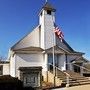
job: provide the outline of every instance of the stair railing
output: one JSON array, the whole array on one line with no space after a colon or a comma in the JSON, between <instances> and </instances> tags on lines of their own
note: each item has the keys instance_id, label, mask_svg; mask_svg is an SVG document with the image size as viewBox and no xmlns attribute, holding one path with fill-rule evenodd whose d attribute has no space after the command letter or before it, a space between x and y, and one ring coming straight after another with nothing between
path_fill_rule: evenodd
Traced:
<instances>
[{"instance_id":1,"label":"stair railing","mask_svg":"<svg viewBox=\"0 0 90 90\"><path fill-rule=\"evenodd\" d=\"M69 87L69 80L71 76L67 73L62 71L59 67L55 66L52 65L54 64L48 63L48 72L49 70L52 74L53 72L53 66L55 70L55 77L58 77L58 71L59 71L64 74L65 74L66 78L65 76L66 82L66 86ZM79 73L82 75L84 71L85 70L89 72L90 72L90 70L84 67L85 66L80 66L74 63L67 63L65 64L74 65L80 68L81 72Z\"/></svg>"},{"instance_id":2,"label":"stair railing","mask_svg":"<svg viewBox=\"0 0 90 90\"><path fill-rule=\"evenodd\" d=\"M88 69L84 66L81 66L74 63L67 63L65 64L72 65L76 66L80 68L80 73L83 77L83 73L86 71L90 73L90 69ZM85 64L86 64L86 63L85 62Z\"/></svg>"},{"instance_id":3,"label":"stair railing","mask_svg":"<svg viewBox=\"0 0 90 90\"><path fill-rule=\"evenodd\" d=\"M64 73L59 67L55 66L52 65L54 64L48 63L48 71L52 72L53 74L53 66L55 69L55 76L59 75L58 74L57 72L59 71L63 73Z\"/></svg>"},{"instance_id":4,"label":"stair railing","mask_svg":"<svg viewBox=\"0 0 90 90\"><path fill-rule=\"evenodd\" d=\"M55 77L58 77L58 71L60 71L60 73L61 73L66 76L65 77L64 79L66 80L66 87L69 87L69 83L70 75L67 73L62 71L59 67L55 66L54 65L55 71ZM50 63L48 63L48 72L49 70L52 74L53 72L53 65Z\"/></svg>"}]
</instances>

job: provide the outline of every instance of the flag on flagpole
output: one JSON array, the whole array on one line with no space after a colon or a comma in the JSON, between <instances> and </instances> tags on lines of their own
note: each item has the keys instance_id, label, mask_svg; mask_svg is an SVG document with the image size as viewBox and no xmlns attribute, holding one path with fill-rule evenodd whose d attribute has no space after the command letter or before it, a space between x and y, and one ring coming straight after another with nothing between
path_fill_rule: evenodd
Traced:
<instances>
[{"instance_id":1,"label":"flag on flagpole","mask_svg":"<svg viewBox=\"0 0 90 90\"><path fill-rule=\"evenodd\" d=\"M56 36L57 36L59 39L60 37L61 43L64 37L64 34L63 33L59 28L59 27L55 25L54 31Z\"/></svg>"}]
</instances>

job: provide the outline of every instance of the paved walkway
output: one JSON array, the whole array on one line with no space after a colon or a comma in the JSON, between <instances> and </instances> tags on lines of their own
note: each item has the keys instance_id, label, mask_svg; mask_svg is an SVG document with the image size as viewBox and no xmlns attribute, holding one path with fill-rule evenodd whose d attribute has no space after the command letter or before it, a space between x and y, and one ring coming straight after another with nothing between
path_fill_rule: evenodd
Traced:
<instances>
[{"instance_id":1,"label":"paved walkway","mask_svg":"<svg viewBox=\"0 0 90 90\"><path fill-rule=\"evenodd\" d=\"M51 89L52 90L90 90L90 84L88 85L75 86L67 88L63 88Z\"/></svg>"},{"instance_id":2,"label":"paved walkway","mask_svg":"<svg viewBox=\"0 0 90 90\"><path fill-rule=\"evenodd\" d=\"M57 89L51 89L54 90L67 90L67 88L59 88Z\"/></svg>"}]
</instances>

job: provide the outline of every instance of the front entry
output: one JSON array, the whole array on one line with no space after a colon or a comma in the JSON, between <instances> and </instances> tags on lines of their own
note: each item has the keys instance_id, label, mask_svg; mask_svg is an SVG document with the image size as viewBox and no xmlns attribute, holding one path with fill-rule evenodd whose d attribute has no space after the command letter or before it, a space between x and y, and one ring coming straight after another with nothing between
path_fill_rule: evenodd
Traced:
<instances>
[{"instance_id":1,"label":"front entry","mask_svg":"<svg viewBox=\"0 0 90 90\"><path fill-rule=\"evenodd\" d=\"M75 63L73 64L74 72L81 73L81 69L80 66L82 66L82 63Z\"/></svg>"},{"instance_id":2,"label":"front entry","mask_svg":"<svg viewBox=\"0 0 90 90\"><path fill-rule=\"evenodd\" d=\"M80 67L79 67L75 65L73 65L74 71L75 72L80 73Z\"/></svg>"},{"instance_id":3,"label":"front entry","mask_svg":"<svg viewBox=\"0 0 90 90\"><path fill-rule=\"evenodd\" d=\"M27 74L23 74L23 78L24 86L31 86L35 87L38 86L38 73L31 73Z\"/></svg>"},{"instance_id":4,"label":"front entry","mask_svg":"<svg viewBox=\"0 0 90 90\"><path fill-rule=\"evenodd\" d=\"M23 83L24 87L31 87L29 86L34 87L41 87L42 75L42 67L21 67L19 68L20 72L20 80L24 82Z\"/></svg>"}]
</instances>

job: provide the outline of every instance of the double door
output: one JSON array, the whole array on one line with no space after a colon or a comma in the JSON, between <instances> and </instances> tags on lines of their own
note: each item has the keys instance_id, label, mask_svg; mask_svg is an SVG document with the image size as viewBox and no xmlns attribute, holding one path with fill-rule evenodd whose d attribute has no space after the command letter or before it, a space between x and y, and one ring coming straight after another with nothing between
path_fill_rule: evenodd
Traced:
<instances>
[{"instance_id":1,"label":"double door","mask_svg":"<svg viewBox=\"0 0 90 90\"><path fill-rule=\"evenodd\" d=\"M32 73L28 74L24 74L23 81L24 79L24 86L30 87L29 86L37 87L38 85L38 74L36 73Z\"/></svg>"}]
</instances>

